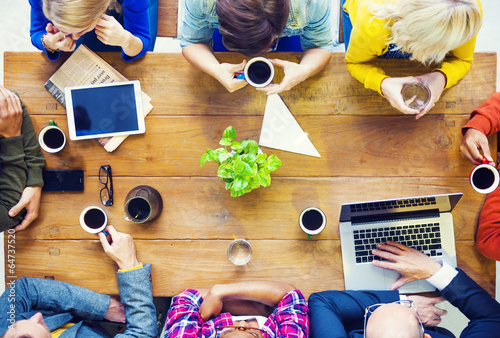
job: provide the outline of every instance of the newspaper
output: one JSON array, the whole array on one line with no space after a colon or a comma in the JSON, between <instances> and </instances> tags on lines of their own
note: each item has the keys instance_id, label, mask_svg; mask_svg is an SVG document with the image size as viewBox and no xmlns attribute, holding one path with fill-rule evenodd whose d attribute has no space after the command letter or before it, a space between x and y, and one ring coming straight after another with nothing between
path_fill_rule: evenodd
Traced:
<instances>
[{"instance_id":1,"label":"newspaper","mask_svg":"<svg viewBox=\"0 0 500 338\"><path fill-rule=\"evenodd\" d=\"M66 107L64 88L68 86L108 83L128 81L126 78L100 57L82 44L61 66L43 86L60 102L62 106ZM98 142L103 146L106 151L111 152L115 150L129 135L98 139ZM144 116L146 117L153 108L150 102L151 98L142 91L142 97Z\"/></svg>"}]
</instances>

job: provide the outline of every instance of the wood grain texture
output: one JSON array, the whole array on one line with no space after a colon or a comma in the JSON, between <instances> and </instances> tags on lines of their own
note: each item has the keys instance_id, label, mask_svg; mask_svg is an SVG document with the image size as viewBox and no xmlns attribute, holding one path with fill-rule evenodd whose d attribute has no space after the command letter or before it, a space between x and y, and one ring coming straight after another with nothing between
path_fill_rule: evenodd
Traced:
<instances>
[{"instance_id":1,"label":"wood grain texture","mask_svg":"<svg viewBox=\"0 0 500 338\"><path fill-rule=\"evenodd\" d=\"M485 196L473 192L466 178L444 180L440 179L404 178L393 179L381 178L291 178L274 178L270 187L258 189L238 198L231 198L219 178L199 178L161 177L147 178L122 177L114 179L114 206L105 208L110 223L120 231L133 234L135 239L231 239L235 238L300 240L307 238L298 225L298 217L301 211L310 206L319 206L327 216L327 228L314 239L339 240L338 225L342 203L370 200L460 192L465 194L453 213L456 239L473 241L478 214ZM100 205L99 192L101 186L97 177L87 175L85 179L85 192L67 193L48 192L43 194L39 219L26 230L16 235L22 239L95 239L95 235L86 233L79 225L79 215L84 208L91 205ZM132 188L143 184L154 186L163 197L164 209L159 218L153 222L136 224L124 220L125 197Z\"/></svg>"},{"instance_id":2,"label":"wood grain texture","mask_svg":"<svg viewBox=\"0 0 500 338\"><path fill-rule=\"evenodd\" d=\"M479 255L474 245L474 233L484 196L474 192L467 181L472 165L459 155L458 148L462 138L460 128L467 122L470 112L484 102L495 90L496 74L490 70L496 67L496 53L477 53L470 73L455 86L445 92L430 114L417 121L396 111L378 94L364 88L345 69L343 53L335 53L326 69L280 96L323 157L316 158L265 148L265 152L278 155L284 165L272 174L273 184L268 188L261 188L239 198L231 198L217 175L214 162L199 167L199 159L207 148L217 148L223 130L231 124L237 129L238 139L259 139L266 96L249 87L230 94L214 79L191 66L180 54L151 53L132 63L125 63L117 52L99 54L130 80L139 79L144 91L152 97L153 110L146 120L146 134L129 137L114 153L107 153L94 140L70 142L60 154L46 154L47 169L83 169L85 173L85 191L80 193L44 193L39 219L25 231L16 233L16 275L54 278L106 293L118 293L113 264L103 252L95 236L82 231L78 221L81 210L88 205L100 205L97 173L100 165L111 164L114 177L115 205L106 209L111 224L136 238L139 257L144 262L153 262L154 295L171 296L188 287L199 288L225 282L272 279L290 282L303 291L306 296L315 291L344 288L338 228L338 219L342 203L463 191L464 197L453 212L458 264L492 295L495 279L494 262ZM4 57L5 86L18 92L27 105L37 132L52 118L67 132L65 110L42 86L68 56L52 63L40 52L5 52ZM158 188L164 199L164 211L156 222L137 225L123 220L124 197L131 188L145 183ZM312 204L325 210L328 221L326 230L309 242L296 223L299 213ZM254 249L254 257L246 267L235 267L227 260L226 249L233 238L249 238ZM429 70L405 60L375 60L390 76L422 75ZM219 61L239 63L243 56L231 53L217 53ZM276 54L269 56L299 62L300 53ZM496 137L489 140L492 148L496 147ZM284 76L278 69L277 82ZM6 277L13 275L6 266Z\"/></svg>"},{"instance_id":3,"label":"wood grain texture","mask_svg":"<svg viewBox=\"0 0 500 338\"><path fill-rule=\"evenodd\" d=\"M157 36L162 37L177 37L177 31L178 9L178 0L158 0L158 17Z\"/></svg>"}]
</instances>

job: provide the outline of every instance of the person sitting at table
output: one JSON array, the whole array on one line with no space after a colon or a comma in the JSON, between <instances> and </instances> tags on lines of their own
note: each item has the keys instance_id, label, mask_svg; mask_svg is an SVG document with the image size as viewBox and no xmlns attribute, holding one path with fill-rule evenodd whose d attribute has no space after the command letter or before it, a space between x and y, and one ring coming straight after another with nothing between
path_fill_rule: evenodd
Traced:
<instances>
[{"instance_id":1,"label":"person sitting at table","mask_svg":"<svg viewBox=\"0 0 500 338\"><path fill-rule=\"evenodd\" d=\"M427 113L439 99L443 90L455 85L469 70L472 63L477 34L482 24L482 6L479 0L343 0L343 19L346 54L345 58L346 66L351 75L364 84L365 88L374 90L385 97L393 107L406 114L416 114L417 119ZM419 62L427 66L437 66L432 72L423 75L398 78L388 77L383 70L371 63L376 57L395 58L408 58ZM406 106L402 98L401 92L403 85L417 81L425 82L431 91L430 103L419 111Z\"/></svg>"},{"instance_id":2,"label":"person sitting at table","mask_svg":"<svg viewBox=\"0 0 500 338\"><path fill-rule=\"evenodd\" d=\"M270 95L286 91L320 71L329 63L333 49L333 41L330 25L331 0L313 0L307 1L295 0L186 0L181 33L181 46L184 57L194 66L217 79L230 93L244 87L248 83L242 79L236 79L235 74L244 70L246 59L239 64L220 63L215 56L211 47L212 36L215 28L219 28L224 46L229 50L251 56L273 50L281 36L293 36L300 35L301 46L304 52L299 63L276 59L271 60L273 64L284 69L285 75L280 84L272 84L258 89Z\"/></svg>"},{"instance_id":3,"label":"person sitting at table","mask_svg":"<svg viewBox=\"0 0 500 338\"><path fill-rule=\"evenodd\" d=\"M487 137L500 131L500 93L496 92L489 98L477 109L472 112L470 121L462 128L463 139L460 148L461 155L468 159L475 165L481 164L483 155L491 165L495 165L491 154ZM487 196L480 214L476 236L476 246L479 252L489 258L500 261L500 189L496 189Z\"/></svg>"},{"instance_id":4,"label":"person sitting at table","mask_svg":"<svg viewBox=\"0 0 500 338\"><path fill-rule=\"evenodd\" d=\"M1 336L6 338L23 337L92 337L110 337L99 325L93 325L92 321L105 319L116 322L127 323L127 327L124 333L116 335L115 337L157 337L156 311L153 302L151 276L151 264L145 265L138 262L134 242L130 235L116 231L113 226L108 226L111 245L103 232L99 233L99 238L105 252L118 266L117 276L120 293L120 298L101 294L73 285L58 281L24 277L11 283L0 298L0 331L5 333Z\"/></svg>"},{"instance_id":5,"label":"person sitting at table","mask_svg":"<svg viewBox=\"0 0 500 338\"><path fill-rule=\"evenodd\" d=\"M26 108L17 95L0 85L0 231L4 231L15 226L14 230L22 230L29 226L38 216L41 196L41 191L43 184L42 172L45 165L45 159L40 149L33 125Z\"/></svg>"},{"instance_id":6,"label":"person sitting at table","mask_svg":"<svg viewBox=\"0 0 500 338\"><path fill-rule=\"evenodd\" d=\"M311 338L331 337L334 331L337 337L363 337L363 330L366 338L383 337L387 338L396 337L435 338L454 337L449 331L431 327L438 325L445 311L434 305L443 299L428 298L421 296L410 295L404 300L396 289L405 284L414 280L425 279L439 290L442 297L460 310L470 320L467 326L461 333L461 337L497 337L500 329L500 304L461 270L453 268L446 263L441 264L419 251L394 242L381 243L372 253L388 261L374 260L372 264L378 267L397 271L403 276L392 285L392 291L326 291L312 294L309 299L311 327Z\"/></svg>"},{"instance_id":7,"label":"person sitting at table","mask_svg":"<svg viewBox=\"0 0 500 338\"><path fill-rule=\"evenodd\" d=\"M304 338L309 336L309 324L307 303L301 292L288 283L261 281L247 282L215 285L208 290L204 289L194 290L189 288L173 298L172 303L166 318L165 337L173 338L178 337L233 337L263 338L285 337Z\"/></svg>"},{"instance_id":8,"label":"person sitting at table","mask_svg":"<svg viewBox=\"0 0 500 338\"><path fill-rule=\"evenodd\" d=\"M158 10L158 0L74 0L70 1L50 0L29 0L31 7L31 24L30 33L32 44L37 48L45 52L49 60L58 60L61 51L68 52L74 51L80 44L84 44L94 51L122 51L122 58L128 62L143 56L148 50L153 50L156 37Z\"/></svg>"}]
</instances>

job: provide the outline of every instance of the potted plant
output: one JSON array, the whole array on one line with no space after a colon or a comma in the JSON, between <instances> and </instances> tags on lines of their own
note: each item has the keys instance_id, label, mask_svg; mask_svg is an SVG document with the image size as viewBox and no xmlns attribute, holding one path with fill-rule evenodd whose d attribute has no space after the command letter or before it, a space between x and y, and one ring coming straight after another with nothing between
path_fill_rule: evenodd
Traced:
<instances>
[{"instance_id":1,"label":"potted plant","mask_svg":"<svg viewBox=\"0 0 500 338\"><path fill-rule=\"evenodd\" d=\"M248 192L261 186L268 187L271 182L270 172L278 169L282 163L275 154L268 157L266 154L260 153L257 142L252 140L245 140L240 142L234 141L236 134L236 130L231 126L224 131L223 137L219 143L225 147L213 150L208 148L205 154L200 159L200 167L206 162L216 160L219 166L217 174L225 183L225 188L231 190L231 196L234 197L240 196ZM229 146L231 150L227 150Z\"/></svg>"}]
</instances>

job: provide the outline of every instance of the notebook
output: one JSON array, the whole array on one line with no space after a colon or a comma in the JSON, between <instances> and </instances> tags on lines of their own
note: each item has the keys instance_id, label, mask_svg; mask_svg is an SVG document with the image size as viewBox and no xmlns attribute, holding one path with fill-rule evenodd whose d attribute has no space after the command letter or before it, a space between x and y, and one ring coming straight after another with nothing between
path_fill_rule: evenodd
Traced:
<instances>
[{"instance_id":1,"label":"notebook","mask_svg":"<svg viewBox=\"0 0 500 338\"><path fill-rule=\"evenodd\" d=\"M456 256L453 223L451 212L462 196L462 193L447 194L344 204L341 210L339 227L344 273L345 289L350 290L390 290L391 286L400 276L397 272L376 267L371 262L378 257L372 255L371 251L377 244L390 240L407 245L423 252L434 259L448 262L451 266L456 267ZM400 292L407 293L435 291L434 287L424 280L409 283L400 288Z\"/></svg>"}]
</instances>

